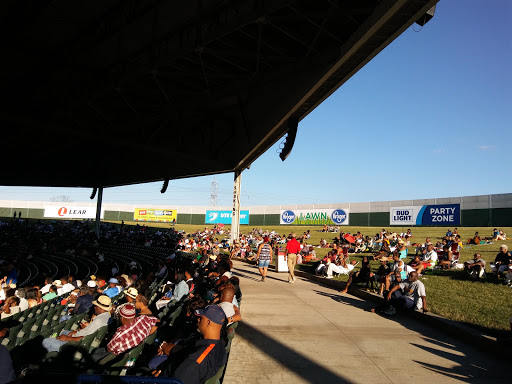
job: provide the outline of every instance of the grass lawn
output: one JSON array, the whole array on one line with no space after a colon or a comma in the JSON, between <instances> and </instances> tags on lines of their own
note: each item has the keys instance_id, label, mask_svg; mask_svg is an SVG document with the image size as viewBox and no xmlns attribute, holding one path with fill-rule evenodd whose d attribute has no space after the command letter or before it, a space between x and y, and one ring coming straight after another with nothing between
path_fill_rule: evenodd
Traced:
<instances>
[{"instance_id":1,"label":"grass lawn","mask_svg":"<svg viewBox=\"0 0 512 384\"><path fill-rule=\"evenodd\" d=\"M487 278L477 281L471 281L466 279L461 271L450 270L429 272L420 280L425 284L427 292L427 301L430 311L447 318L478 327L494 335L510 329L509 319L512 315L512 289L502 284L504 280L498 281L488 274ZM308 244L315 246L315 251L318 258L323 258L330 248L316 248L320 242L321 238L325 238L329 243L339 234L318 232L322 227L292 226L266 226L261 228L265 230L274 230L282 234L295 232L298 236L309 229L312 233ZM461 250L460 257L461 263L472 258L475 252L480 252L487 265L486 271L490 272L489 263L494 261L495 257L499 251L500 244L507 244L510 251L512 247L512 240L497 243L474 246L466 246ZM413 236L410 240L411 244L418 242L424 242L426 237L430 237L434 244L443 237L447 229L443 227L411 227ZM481 237L491 237L493 228L483 227L459 227L459 232L464 242L478 231ZM365 235L372 236L381 231L382 227L356 227L348 226L341 228L346 232L355 233L359 231ZM176 225L176 230L184 230L189 233L212 226L200 225ZM314 262L296 266L298 269L312 273ZM389 227L385 229L398 233L405 232L408 227ZM169 223L148 223L149 226L169 228ZM351 259L361 260L363 256L368 254L349 254ZM251 231L252 227L246 225L241 227L241 232L246 234ZM512 227L501 228L512 239ZM372 270L376 270L380 264L373 260L371 264ZM414 254L414 247L409 247L409 255ZM342 275L339 280L346 281L348 276Z\"/></svg>"}]
</instances>

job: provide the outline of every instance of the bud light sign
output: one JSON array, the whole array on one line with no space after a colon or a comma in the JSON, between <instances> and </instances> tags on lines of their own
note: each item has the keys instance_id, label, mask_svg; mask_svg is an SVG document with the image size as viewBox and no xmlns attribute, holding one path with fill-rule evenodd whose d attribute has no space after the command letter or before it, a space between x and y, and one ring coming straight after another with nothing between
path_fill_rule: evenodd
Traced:
<instances>
[{"instance_id":1,"label":"bud light sign","mask_svg":"<svg viewBox=\"0 0 512 384\"><path fill-rule=\"evenodd\" d=\"M348 218L348 216L345 211L341 209L336 209L338 210L334 210L331 216L332 222L338 225L342 225Z\"/></svg>"},{"instance_id":2,"label":"bud light sign","mask_svg":"<svg viewBox=\"0 0 512 384\"><path fill-rule=\"evenodd\" d=\"M348 209L312 209L308 210L285 210L281 211L280 224L307 225L348 225L349 217Z\"/></svg>"},{"instance_id":3,"label":"bud light sign","mask_svg":"<svg viewBox=\"0 0 512 384\"><path fill-rule=\"evenodd\" d=\"M460 225L460 204L446 204L442 205L430 205L418 206L392 207L390 210L390 225L447 225L449 226Z\"/></svg>"},{"instance_id":4,"label":"bud light sign","mask_svg":"<svg viewBox=\"0 0 512 384\"><path fill-rule=\"evenodd\" d=\"M295 219L295 213L292 211L283 211L281 215L281 220L282 224L292 224Z\"/></svg>"}]
</instances>

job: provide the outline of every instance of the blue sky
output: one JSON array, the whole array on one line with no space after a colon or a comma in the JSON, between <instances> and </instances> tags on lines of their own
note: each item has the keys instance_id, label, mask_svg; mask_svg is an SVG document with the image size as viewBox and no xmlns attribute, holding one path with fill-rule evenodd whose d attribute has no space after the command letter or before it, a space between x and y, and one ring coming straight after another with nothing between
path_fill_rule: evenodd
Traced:
<instances>
[{"instance_id":1,"label":"blue sky","mask_svg":"<svg viewBox=\"0 0 512 384\"><path fill-rule=\"evenodd\" d=\"M293 152L284 163L279 159L276 145L259 158L242 176L242 205L303 204L337 202L357 202L459 196L512 192L512 23L512 0L440 0L434 18L422 28L414 24L300 123ZM104 202L179 205L209 205L212 176L171 181L166 195L160 194L160 183L105 189ZM90 190L53 188L0 187L0 200L49 200L52 196L66 194L74 201L89 201ZM232 200L233 174L216 175L218 186L218 205L230 205Z\"/></svg>"}]
</instances>

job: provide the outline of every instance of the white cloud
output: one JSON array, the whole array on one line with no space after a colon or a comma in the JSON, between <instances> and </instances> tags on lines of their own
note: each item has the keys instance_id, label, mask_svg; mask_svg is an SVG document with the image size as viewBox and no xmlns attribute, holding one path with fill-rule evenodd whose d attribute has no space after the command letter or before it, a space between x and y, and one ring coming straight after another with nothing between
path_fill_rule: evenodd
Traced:
<instances>
[{"instance_id":1,"label":"white cloud","mask_svg":"<svg viewBox=\"0 0 512 384\"><path fill-rule=\"evenodd\" d=\"M479 150L484 151L488 151L493 149L497 147L493 145L480 145L478 148Z\"/></svg>"}]
</instances>

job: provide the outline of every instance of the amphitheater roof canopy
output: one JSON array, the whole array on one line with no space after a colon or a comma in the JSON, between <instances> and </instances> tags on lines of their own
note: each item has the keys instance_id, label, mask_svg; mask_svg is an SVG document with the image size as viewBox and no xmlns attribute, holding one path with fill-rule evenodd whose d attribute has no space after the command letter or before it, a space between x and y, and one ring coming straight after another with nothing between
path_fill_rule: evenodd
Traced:
<instances>
[{"instance_id":1,"label":"amphitheater roof canopy","mask_svg":"<svg viewBox=\"0 0 512 384\"><path fill-rule=\"evenodd\" d=\"M2 28L2 53L0 125L3 133L3 164L0 185L13 185L87 187L119 185L243 170L286 133L288 118L302 119L435 4L437 0L184 0L180 1L144 0L97 0L79 1L57 0L11 0L0 3Z\"/></svg>"}]
</instances>

